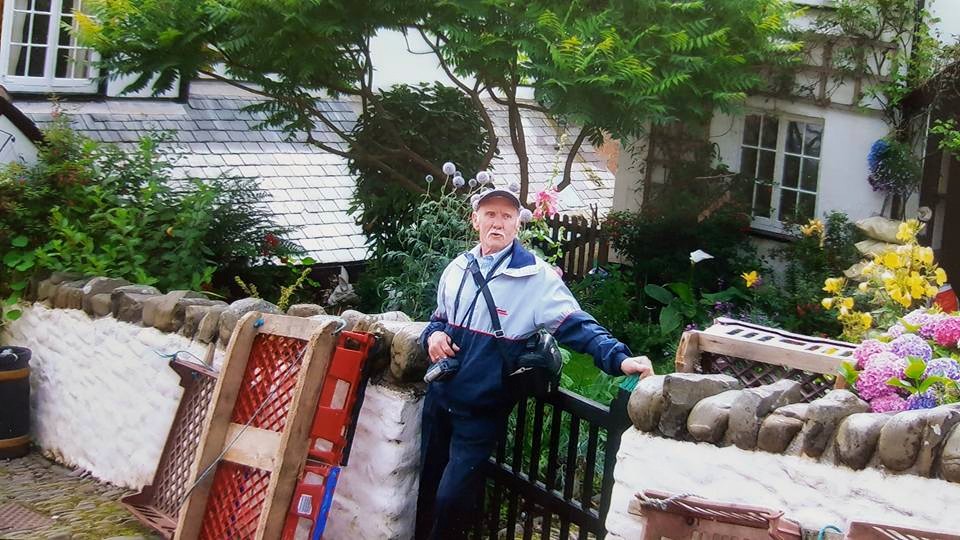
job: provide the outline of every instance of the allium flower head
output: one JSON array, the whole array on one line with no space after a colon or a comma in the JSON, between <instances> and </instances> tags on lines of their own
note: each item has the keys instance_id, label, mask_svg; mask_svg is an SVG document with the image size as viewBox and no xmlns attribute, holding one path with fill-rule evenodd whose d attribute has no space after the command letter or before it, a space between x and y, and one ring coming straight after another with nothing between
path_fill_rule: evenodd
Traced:
<instances>
[{"instance_id":1,"label":"allium flower head","mask_svg":"<svg viewBox=\"0 0 960 540\"><path fill-rule=\"evenodd\" d=\"M533 214L529 209L523 208L520 212L519 217L520 223L526 223L530 222L533 218Z\"/></svg>"},{"instance_id":2,"label":"allium flower head","mask_svg":"<svg viewBox=\"0 0 960 540\"><path fill-rule=\"evenodd\" d=\"M918 357L925 361L931 360L933 353L932 348L924 339L917 335L907 333L893 340L889 345L891 352L899 357L904 358L911 356Z\"/></svg>"},{"instance_id":3,"label":"allium flower head","mask_svg":"<svg viewBox=\"0 0 960 540\"><path fill-rule=\"evenodd\" d=\"M452 180L452 184L458 189L463 187L465 183L464 180L462 176L455 176Z\"/></svg>"},{"instance_id":4,"label":"allium flower head","mask_svg":"<svg viewBox=\"0 0 960 540\"><path fill-rule=\"evenodd\" d=\"M434 179L433 175L429 174L427 174L424 179L427 184L432 183Z\"/></svg>"},{"instance_id":5,"label":"allium flower head","mask_svg":"<svg viewBox=\"0 0 960 540\"><path fill-rule=\"evenodd\" d=\"M877 353L885 352L889 351L889 345L874 339L869 339L860 343L853 353L853 356L856 361L856 369L863 369L868 360Z\"/></svg>"},{"instance_id":6,"label":"allium flower head","mask_svg":"<svg viewBox=\"0 0 960 540\"><path fill-rule=\"evenodd\" d=\"M490 174L486 171L481 171L477 173L476 178L477 182L483 185L487 184L490 180Z\"/></svg>"},{"instance_id":7,"label":"allium flower head","mask_svg":"<svg viewBox=\"0 0 960 540\"><path fill-rule=\"evenodd\" d=\"M880 413L891 412L900 412L906 410L908 405L906 400L895 393L889 393L869 401L872 412Z\"/></svg>"},{"instance_id":8,"label":"allium flower head","mask_svg":"<svg viewBox=\"0 0 960 540\"><path fill-rule=\"evenodd\" d=\"M456 166L451 162L445 162L442 166L443 173L449 176L453 175L456 171Z\"/></svg>"}]
</instances>

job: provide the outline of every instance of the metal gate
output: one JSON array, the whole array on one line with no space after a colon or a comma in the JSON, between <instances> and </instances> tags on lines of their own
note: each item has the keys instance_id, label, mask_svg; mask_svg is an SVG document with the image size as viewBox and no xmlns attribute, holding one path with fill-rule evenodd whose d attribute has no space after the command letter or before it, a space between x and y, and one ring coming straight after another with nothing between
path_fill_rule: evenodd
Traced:
<instances>
[{"instance_id":1,"label":"metal gate","mask_svg":"<svg viewBox=\"0 0 960 540\"><path fill-rule=\"evenodd\" d=\"M564 389L546 398L521 401L511 415L507 429L494 455L485 465L485 488L482 500L482 518L472 536L491 540L515 538L532 539L603 539L606 533L604 523L609 506L613 483L613 471L622 433L631 424L625 411L629 393L622 389L609 408Z\"/></svg>"}]
</instances>

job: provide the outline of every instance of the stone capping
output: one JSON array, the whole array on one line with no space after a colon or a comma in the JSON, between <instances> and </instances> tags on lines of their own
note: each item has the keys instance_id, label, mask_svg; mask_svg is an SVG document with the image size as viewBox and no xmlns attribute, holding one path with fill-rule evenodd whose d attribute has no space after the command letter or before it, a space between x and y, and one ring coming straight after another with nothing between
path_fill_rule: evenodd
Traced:
<instances>
[{"instance_id":1,"label":"stone capping","mask_svg":"<svg viewBox=\"0 0 960 540\"><path fill-rule=\"evenodd\" d=\"M91 277L69 272L55 272L43 279L33 279L24 298L28 301L39 302L56 309L81 309L91 318L111 317L120 322L154 328L166 333L176 333L212 347L225 347L239 319L247 312L282 313L276 305L258 298L244 298L229 304L223 301L209 299L205 293L192 291L170 291L165 294L153 286L132 284L123 278ZM402 386L419 385L428 364L426 355L419 343L420 334L427 323L414 321L403 312L390 312L371 315L348 309L338 316L346 322L346 330L371 332L379 337L369 360L374 366L373 374L388 383ZM286 310L286 315L308 318L329 318L323 306L315 304L294 304Z\"/></svg>"},{"instance_id":2,"label":"stone capping","mask_svg":"<svg viewBox=\"0 0 960 540\"><path fill-rule=\"evenodd\" d=\"M639 382L631 395L627 413L638 430L662 437L809 458L821 463L859 470L870 467L894 474L909 474L960 483L960 403L897 413L870 413L868 404L850 391L836 389L808 403L803 403L798 382L786 379L762 386L742 389L738 381L729 376L678 373L650 377Z\"/></svg>"}]
</instances>

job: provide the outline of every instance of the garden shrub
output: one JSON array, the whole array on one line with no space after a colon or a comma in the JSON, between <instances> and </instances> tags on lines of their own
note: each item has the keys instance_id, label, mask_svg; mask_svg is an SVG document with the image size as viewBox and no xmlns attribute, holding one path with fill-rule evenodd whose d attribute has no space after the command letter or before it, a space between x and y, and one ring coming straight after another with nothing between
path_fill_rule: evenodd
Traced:
<instances>
[{"instance_id":1,"label":"garden shrub","mask_svg":"<svg viewBox=\"0 0 960 540\"><path fill-rule=\"evenodd\" d=\"M45 143L39 147L39 159L36 165L13 164L0 173L0 243L7 244L17 238L23 245L22 253L34 256L37 269L62 270L124 278L143 284L153 284L162 289L211 289L215 272L232 274L253 264L297 252L299 248L283 238L290 230L277 225L264 203L269 197L250 179L231 178L171 180L171 162L160 148L163 136L143 138L132 150L97 142L70 130L67 117L60 115L45 133ZM9 260L0 274L0 288L10 288L13 279Z\"/></svg>"}]
</instances>

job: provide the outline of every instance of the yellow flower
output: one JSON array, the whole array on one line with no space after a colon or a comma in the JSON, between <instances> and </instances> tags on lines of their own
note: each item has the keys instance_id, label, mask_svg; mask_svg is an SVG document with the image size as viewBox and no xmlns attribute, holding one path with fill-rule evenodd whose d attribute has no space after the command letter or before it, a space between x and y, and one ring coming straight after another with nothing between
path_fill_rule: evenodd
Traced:
<instances>
[{"instance_id":1,"label":"yellow flower","mask_svg":"<svg viewBox=\"0 0 960 540\"><path fill-rule=\"evenodd\" d=\"M888 251L879 257L881 263L888 268L893 269L899 268L901 264L901 260L897 253L893 251Z\"/></svg>"},{"instance_id":2,"label":"yellow flower","mask_svg":"<svg viewBox=\"0 0 960 540\"><path fill-rule=\"evenodd\" d=\"M816 235L823 237L825 229L824 223L818 219L810 219L807 225L800 227L801 232L804 236L808 237Z\"/></svg>"},{"instance_id":3,"label":"yellow flower","mask_svg":"<svg viewBox=\"0 0 960 540\"><path fill-rule=\"evenodd\" d=\"M932 285L927 285L926 294L927 297L935 297L938 293L939 291L937 287Z\"/></svg>"},{"instance_id":4,"label":"yellow flower","mask_svg":"<svg viewBox=\"0 0 960 540\"><path fill-rule=\"evenodd\" d=\"M760 278L757 271L752 271L748 273L742 273L741 276L745 282L747 288L751 288L758 282Z\"/></svg>"},{"instance_id":5,"label":"yellow flower","mask_svg":"<svg viewBox=\"0 0 960 540\"><path fill-rule=\"evenodd\" d=\"M872 321L873 321L871 313L860 313L860 323L865 329L869 329L872 325Z\"/></svg>"},{"instance_id":6,"label":"yellow flower","mask_svg":"<svg viewBox=\"0 0 960 540\"><path fill-rule=\"evenodd\" d=\"M900 224L896 237L900 241L906 243L915 241L920 228L920 224L918 220L912 219Z\"/></svg>"},{"instance_id":7,"label":"yellow flower","mask_svg":"<svg viewBox=\"0 0 960 540\"><path fill-rule=\"evenodd\" d=\"M854 306L854 302L853 298L847 297L841 297L840 299L839 310L842 315L847 315Z\"/></svg>"},{"instance_id":8,"label":"yellow flower","mask_svg":"<svg viewBox=\"0 0 960 540\"><path fill-rule=\"evenodd\" d=\"M911 296L915 298L923 298L927 283L919 274L918 272L914 271L905 279L906 283L909 288Z\"/></svg>"},{"instance_id":9,"label":"yellow flower","mask_svg":"<svg viewBox=\"0 0 960 540\"><path fill-rule=\"evenodd\" d=\"M825 280L825 284L823 290L829 293L836 294L841 292L845 285L845 278L829 278Z\"/></svg>"},{"instance_id":10,"label":"yellow flower","mask_svg":"<svg viewBox=\"0 0 960 540\"><path fill-rule=\"evenodd\" d=\"M862 292L867 292L869 286L869 282L862 282L858 284L858 289Z\"/></svg>"},{"instance_id":11,"label":"yellow flower","mask_svg":"<svg viewBox=\"0 0 960 540\"><path fill-rule=\"evenodd\" d=\"M941 268L937 267L934 273L935 278L937 286L942 286L947 280L947 276L945 271Z\"/></svg>"},{"instance_id":12,"label":"yellow flower","mask_svg":"<svg viewBox=\"0 0 960 540\"><path fill-rule=\"evenodd\" d=\"M828 310L832 308L834 302L834 298L828 298L823 298L821 302L822 306L826 309Z\"/></svg>"},{"instance_id":13,"label":"yellow flower","mask_svg":"<svg viewBox=\"0 0 960 540\"><path fill-rule=\"evenodd\" d=\"M934 261L934 253L932 248L925 246L918 247L915 255L915 259L920 263L926 265L932 265Z\"/></svg>"}]
</instances>

